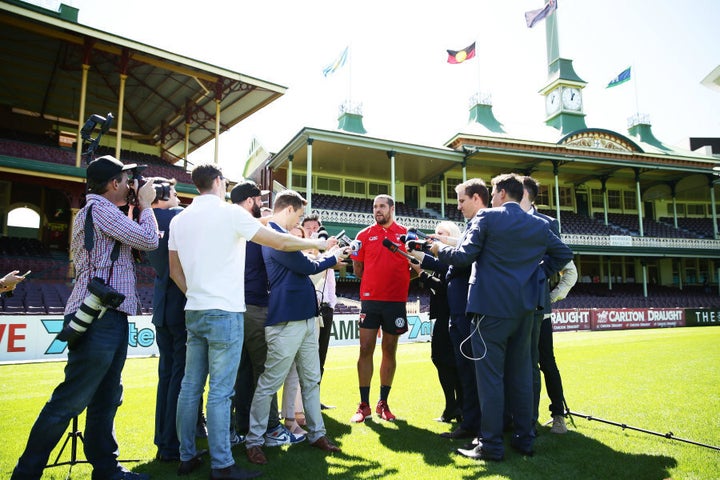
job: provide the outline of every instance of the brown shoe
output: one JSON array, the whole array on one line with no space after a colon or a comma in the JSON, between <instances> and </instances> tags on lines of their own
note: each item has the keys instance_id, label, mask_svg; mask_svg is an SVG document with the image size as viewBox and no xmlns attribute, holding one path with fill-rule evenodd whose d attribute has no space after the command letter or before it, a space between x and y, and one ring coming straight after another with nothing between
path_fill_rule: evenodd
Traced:
<instances>
[{"instance_id":1,"label":"brown shoe","mask_svg":"<svg viewBox=\"0 0 720 480\"><path fill-rule=\"evenodd\" d=\"M250 462L254 464L261 465L267 464L268 461L262 450L260 446L249 447L246 451L247 457Z\"/></svg>"},{"instance_id":2,"label":"brown shoe","mask_svg":"<svg viewBox=\"0 0 720 480\"><path fill-rule=\"evenodd\" d=\"M323 436L311 444L311 446L318 448L326 452L341 452L341 449L330 441L327 436Z\"/></svg>"}]
</instances>

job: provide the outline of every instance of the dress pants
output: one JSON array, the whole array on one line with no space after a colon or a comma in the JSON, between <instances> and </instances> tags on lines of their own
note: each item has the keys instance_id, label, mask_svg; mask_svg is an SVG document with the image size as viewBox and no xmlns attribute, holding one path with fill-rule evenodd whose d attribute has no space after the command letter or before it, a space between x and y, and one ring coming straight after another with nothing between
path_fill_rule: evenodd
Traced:
<instances>
[{"instance_id":1,"label":"dress pants","mask_svg":"<svg viewBox=\"0 0 720 480\"><path fill-rule=\"evenodd\" d=\"M508 388L507 396L509 403L509 409L514 421L513 426L512 445L519 449L531 451L534 438L532 412L533 395L530 341L534 317L532 311L527 316L516 318L504 318L475 315L473 321L479 331L472 335L473 352L482 359L475 362L475 370L478 387L478 395L482 412L481 427L482 448L491 456L504 456L503 434L505 401L505 388Z\"/></svg>"}]
</instances>

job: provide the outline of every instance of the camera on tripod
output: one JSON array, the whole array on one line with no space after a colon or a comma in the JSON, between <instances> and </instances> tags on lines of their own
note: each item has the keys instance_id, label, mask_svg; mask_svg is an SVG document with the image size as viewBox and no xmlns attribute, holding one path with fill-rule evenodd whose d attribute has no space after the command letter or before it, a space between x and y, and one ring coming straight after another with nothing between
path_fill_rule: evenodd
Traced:
<instances>
[{"instance_id":1,"label":"camera on tripod","mask_svg":"<svg viewBox=\"0 0 720 480\"><path fill-rule=\"evenodd\" d=\"M108 113L105 118L95 113L90 116L81 129L80 134L83 141L89 144L84 154L86 157L86 162L89 164L94 158L94 153L98 146L101 138L103 134L107 133L111 126L114 118L112 114ZM92 140L91 135L95 128L100 123L100 131L96 138Z\"/></svg>"},{"instance_id":2,"label":"camera on tripod","mask_svg":"<svg viewBox=\"0 0 720 480\"><path fill-rule=\"evenodd\" d=\"M56 336L58 340L67 342L69 348L74 348L82 337L82 336L95 320L102 317L109 308L116 308L120 306L124 300L125 296L106 284L104 280L98 277L94 277L90 282L88 286L89 295L84 300L80 307L74 314L62 331Z\"/></svg>"}]
</instances>

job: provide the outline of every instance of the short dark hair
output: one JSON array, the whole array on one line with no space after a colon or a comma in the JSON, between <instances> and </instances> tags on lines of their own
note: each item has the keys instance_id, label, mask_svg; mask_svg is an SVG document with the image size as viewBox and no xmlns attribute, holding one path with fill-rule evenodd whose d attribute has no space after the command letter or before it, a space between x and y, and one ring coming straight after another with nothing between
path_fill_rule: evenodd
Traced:
<instances>
[{"instance_id":1,"label":"short dark hair","mask_svg":"<svg viewBox=\"0 0 720 480\"><path fill-rule=\"evenodd\" d=\"M492 179L492 184L496 191L504 190L510 199L519 202L522 200L524 189L521 177L514 173L510 173L508 174L502 174L497 176Z\"/></svg>"},{"instance_id":2,"label":"short dark hair","mask_svg":"<svg viewBox=\"0 0 720 480\"><path fill-rule=\"evenodd\" d=\"M213 164L202 164L195 167L192 172L192 180L197 189L202 193L210 190L216 177L222 176L222 172L221 168Z\"/></svg>"},{"instance_id":3,"label":"short dark hair","mask_svg":"<svg viewBox=\"0 0 720 480\"><path fill-rule=\"evenodd\" d=\"M304 226L306 222L315 221L320 225L318 226L322 226L322 223L318 214L311 214L306 216L305 216L301 223L302 226Z\"/></svg>"},{"instance_id":4,"label":"short dark hair","mask_svg":"<svg viewBox=\"0 0 720 480\"><path fill-rule=\"evenodd\" d=\"M125 172L123 171L114 176L107 180L98 182L91 178L87 178L87 189L88 193L94 193L92 194L102 195L108 191L108 185L112 182L116 180L119 182L122 181L123 175Z\"/></svg>"},{"instance_id":5,"label":"short dark hair","mask_svg":"<svg viewBox=\"0 0 720 480\"><path fill-rule=\"evenodd\" d=\"M485 206L489 205L490 198L489 191L484 181L480 178L473 178L465 181L465 182L458 184L455 188L456 193L463 193L471 198L476 194L479 196Z\"/></svg>"},{"instance_id":6,"label":"short dark hair","mask_svg":"<svg viewBox=\"0 0 720 480\"><path fill-rule=\"evenodd\" d=\"M307 202L299 193L293 190L284 190L277 194L274 201L273 210L276 212L285 208L288 206L292 206L295 211L305 206Z\"/></svg>"},{"instance_id":7,"label":"short dark hair","mask_svg":"<svg viewBox=\"0 0 720 480\"><path fill-rule=\"evenodd\" d=\"M523 176L523 185L528 194L528 199L530 203L534 203L539 191L539 184L537 180L530 176Z\"/></svg>"},{"instance_id":8,"label":"short dark hair","mask_svg":"<svg viewBox=\"0 0 720 480\"><path fill-rule=\"evenodd\" d=\"M385 194L381 194L376 196L373 202L373 204L375 200L381 199L386 201L388 205L388 206L393 207L394 205L394 199L389 195Z\"/></svg>"}]
</instances>

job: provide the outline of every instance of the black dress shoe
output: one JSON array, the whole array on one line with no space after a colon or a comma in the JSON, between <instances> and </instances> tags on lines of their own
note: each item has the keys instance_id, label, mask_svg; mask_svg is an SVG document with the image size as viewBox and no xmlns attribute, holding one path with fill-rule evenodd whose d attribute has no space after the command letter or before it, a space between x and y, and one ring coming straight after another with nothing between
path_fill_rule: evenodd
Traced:
<instances>
[{"instance_id":1,"label":"black dress shoe","mask_svg":"<svg viewBox=\"0 0 720 480\"><path fill-rule=\"evenodd\" d=\"M461 427L457 427L454 431L450 432L445 432L440 434L441 437L451 439L458 439L473 438L476 436L473 432L466 430Z\"/></svg>"},{"instance_id":2,"label":"black dress shoe","mask_svg":"<svg viewBox=\"0 0 720 480\"><path fill-rule=\"evenodd\" d=\"M180 461L180 459L179 454L173 454L167 455L158 453L156 456L156 460L157 460L161 462L176 462Z\"/></svg>"},{"instance_id":3,"label":"black dress shoe","mask_svg":"<svg viewBox=\"0 0 720 480\"><path fill-rule=\"evenodd\" d=\"M511 443L511 447L517 452L525 456L531 457L534 456L534 451L535 450L522 448L518 446Z\"/></svg>"},{"instance_id":4,"label":"black dress shoe","mask_svg":"<svg viewBox=\"0 0 720 480\"><path fill-rule=\"evenodd\" d=\"M475 460L494 461L504 461L504 455L493 455L484 450L481 445L479 445L472 449L457 449L456 452L461 455Z\"/></svg>"},{"instance_id":5,"label":"black dress shoe","mask_svg":"<svg viewBox=\"0 0 720 480\"><path fill-rule=\"evenodd\" d=\"M259 471L254 471L244 470L233 464L232 466L221 469L211 469L210 480L243 480L255 478L263 474Z\"/></svg>"},{"instance_id":6,"label":"black dress shoe","mask_svg":"<svg viewBox=\"0 0 720 480\"><path fill-rule=\"evenodd\" d=\"M197 452L196 455L189 460L185 461L181 461L177 471L177 475L187 475L194 471L201 466L203 462L201 457L209 452L208 450L204 449Z\"/></svg>"}]
</instances>

